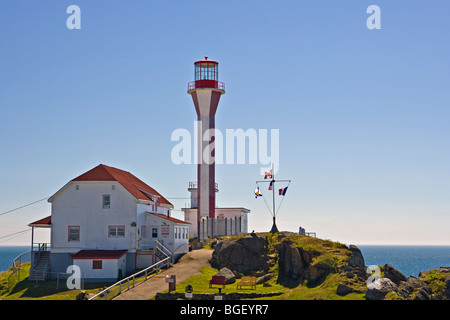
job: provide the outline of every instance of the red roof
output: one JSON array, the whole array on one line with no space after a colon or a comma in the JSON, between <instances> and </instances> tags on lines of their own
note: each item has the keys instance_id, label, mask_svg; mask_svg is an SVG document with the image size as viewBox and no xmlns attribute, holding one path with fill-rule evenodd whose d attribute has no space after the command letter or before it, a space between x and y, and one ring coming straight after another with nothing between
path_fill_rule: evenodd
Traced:
<instances>
[{"instance_id":1,"label":"red roof","mask_svg":"<svg viewBox=\"0 0 450 320\"><path fill-rule=\"evenodd\" d=\"M73 255L72 254L72 259L118 259L128 252L128 250L80 250L79 252Z\"/></svg>"},{"instance_id":2,"label":"red roof","mask_svg":"<svg viewBox=\"0 0 450 320\"><path fill-rule=\"evenodd\" d=\"M209 63L218 64L218 62L211 60L210 61L206 55L204 60L202 60L194 62L194 64L205 63Z\"/></svg>"},{"instance_id":3,"label":"red roof","mask_svg":"<svg viewBox=\"0 0 450 320\"><path fill-rule=\"evenodd\" d=\"M47 216L49 217L46 217L42 219L36 221L29 224L27 225L30 226L34 226L38 225L43 226L41 225L46 225L50 226L51 224L51 216Z\"/></svg>"},{"instance_id":4,"label":"red roof","mask_svg":"<svg viewBox=\"0 0 450 320\"><path fill-rule=\"evenodd\" d=\"M153 201L152 196L159 196L158 201L159 203L168 205L172 206L172 204L155 190L130 173L119 169L100 164L100 165L83 174L72 180L73 181L117 181L134 196L137 200L149 200Z\"/></svg>"},{"instance_id":5,"label":"red roof","mask_svg":"<svg viewBox=\"0 0 450 320\"><path fill-rule=\"evenodd\" d=\"M187 222L171 217L168 217L167 215L152 213L150 213L156 216L176 223L190 224L191 223Z\"/></svg>"}]
</instances>

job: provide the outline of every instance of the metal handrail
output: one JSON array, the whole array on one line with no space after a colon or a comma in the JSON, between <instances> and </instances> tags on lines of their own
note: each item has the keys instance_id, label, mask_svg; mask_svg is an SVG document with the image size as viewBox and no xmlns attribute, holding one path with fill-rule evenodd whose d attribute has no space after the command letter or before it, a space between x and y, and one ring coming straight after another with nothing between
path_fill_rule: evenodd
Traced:
<instances>
[{"instance_id":1,"label":"metal handrail","mask_svg":"<svg viewBox=\"0 0 450 320\"><path fill-rule=\"evenodd\" d=\"M144 273L147 281L148 274L147 271L154 268L170 259L170 257L166 257L166 258L150 266L145 269L138 272L121 280L117 282L100 292L89 299L87 300L93 300L100 296L105 295L105 300L107 299L109 292L108 291L114 287L119 285L119 293L121 293L122 284L127 281L128 290L129 288L129 284L130 280L133 280L133 286L131 287L134 287L134 279L139 277L138 276L138 275ZM156 269L151 272L152 273L156 271Z\"/></svg>"},{"instance_id":2,"label":"metal handrail","mask_svg":"<svg viewBox=\"0 0 450 320\"><path fill-rule=\"evenodd\" d=\"M188 91L196 89L196 84L195 86L196 81L193 81L188 83ZM217 81L218 85L218 87L216 88L212 88L214 89L218 89L224 91L225 91L225 84L223 82Z\"/></svg>"},{"instance_id":3,"label":"metal handrail","mask_svg":"<svg viewBox=\"0 0 450 320\"><path fill-rule=\"evenodd\" d=\"M136 286L135 285L135 278L144 273L146 281L148 278L148 270L155 269L150 274L156 271L157 266L164 263L170 259L172 259L172 253L164 246L160 242L156 240L155 243L155 248L159 250L167 257L163 259L152 265L117 282L95 295L88 300L93 300L99 296L104 295L106 300L111 292L107 292L115 286L119 286L118 290L120 295L122 288L122 284L126 282L127 284L127 288L129 289L130 280L132 280L132 287ZM170 254L163 251L167 250ZM116 290L112 291L115 292Z\"/></svg>"},{"instance_id":4,"label":"metal handrail","mask_svg":"<svg viewBox=\"0 0 450 320\"><path fill-rule=\"evenodd\" d=\"M172 252L161 243L160 242L156 240L156 248L160 249L160 251L164 253L167 256L171 256L172 254ZM159 248L160 247L162 248Z\"/></svg>"},{"instance_id":5,"label":"metal handrail","mask_svg":"<svg viewBox=\"0 0 450 320\"><path fill-rule=\"evenodd\" d=\"M192 189L198 189L198 183L196 182L189 182L189 187L187 188ZM215 189L218 190L218 183L215 183Z\"/></svg>"},{"instance_id":6,"label":"metal handrail","mask_svg":"<svg viewBox=\"0 0 450 320\"><path fill-rule=\"evenodd\" d=\"M27 254L30 254L30 259L26 260L27 261L31 261L31 250L28 251L23 253L22 253L16 257L13 261L13 268L17 268L18 267L17 263L19 262L21 264L25 261L22 261L22 257Z\"/></svg>"}]
</instances>

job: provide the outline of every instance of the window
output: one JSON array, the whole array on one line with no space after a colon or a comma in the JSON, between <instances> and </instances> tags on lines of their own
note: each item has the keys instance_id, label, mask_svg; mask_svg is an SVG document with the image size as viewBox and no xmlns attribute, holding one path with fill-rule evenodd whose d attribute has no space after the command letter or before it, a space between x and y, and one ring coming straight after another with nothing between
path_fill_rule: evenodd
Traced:
<instances>
[{"instance_id":1,"label":"window","mask_svg":"<svg viewBox=\"0 0 450 320\"><path fill-rule=\"evenodd\" d=\"M157 238L158 236L158 229L156 228L152 228L152 238Z\"/></svg>"},{"instance_id":2,"label":"window","mask_svg":"<svg viewBox=\"0 0 450 320\"><path fill-rule=\"evenodd\" d=\"M108 236L111 237L125 237L125 226L109 226L108 229Z\"/></svg>"},{"instance_id":3,"label":"window","mask_svg":"<svg viewBox=\"0 0 450 320\"><path fill-rule=\"evenodd\" d=\"M80 227L78 226L69 226L68 229L68 240L69 242L73 241L78 242L80 239Z\"/></svg>"},{"instance_id":4,"label":"window","mask_svg":"<svg viewBox=\"0 0 450 320\"><path fill-rule=\"evenodd\" d=\"M110 207L110 195L103 195L103 208L105 209L109 209Z\"/></svg>"},{"instance_id":5,"label":"window","mask_svg":"<svg viewBox=\"0 0 450 320\"><path fill-rule=\"evenodd\" d=\"M93 260L93 264L92 269L102 269L102 260Z\"/></svg>"}]
</instances>

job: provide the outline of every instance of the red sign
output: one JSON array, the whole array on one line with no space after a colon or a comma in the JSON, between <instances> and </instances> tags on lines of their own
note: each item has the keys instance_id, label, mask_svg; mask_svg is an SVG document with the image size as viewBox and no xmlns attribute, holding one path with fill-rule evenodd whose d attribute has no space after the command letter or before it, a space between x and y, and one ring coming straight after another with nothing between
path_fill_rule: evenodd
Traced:
<instances>
[{"instance_id":1,"label":"red sign","mask_svg":"<svg viewBox=\"0 0 450 320\"><path fill-rule=\"evenodd\" d=\"M161 237L164 238L169 238L170 232L170 226L161 226Z\"/></svg>"}]
</instances>

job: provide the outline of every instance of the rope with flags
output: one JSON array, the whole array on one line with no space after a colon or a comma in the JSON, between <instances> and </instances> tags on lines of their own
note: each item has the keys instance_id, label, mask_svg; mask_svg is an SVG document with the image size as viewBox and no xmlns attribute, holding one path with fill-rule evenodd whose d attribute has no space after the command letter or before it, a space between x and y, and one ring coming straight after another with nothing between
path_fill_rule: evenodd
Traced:
<instances>
[{"instance_id":1,"label":"rope with flags","mask_svg":"<svg viewBox=\"0 0 450 320\"><path fill-rule=\"evenodd\" d=\"M257 185L257 189L255 191L255 198L260 197L258 196L262 197L269 211L270 214L271 212L271 210L267 202L265 197L263 195L259 190L259 186L257 181L256 183ZM272 214L271 215L272 217Z\"/></svg>"},{"instance_id":2,"label":"rope with flags","mask_svg":"<svg viewBox=\"0 0 450 320\"><path fill-rule=\"evenodd\" d=\"M277 215L282 203L283 203L283 200L284 202L286 192L291 182L292 181L289 181L287 186L284 188L279 189L279 195L282 195L283 197L276 211L276 214L274 215Z\"/></svg>"},{"instance_id":3,"label":"rope with flags","mask_svg":"<svg viewBox=\"0 0 450 320\"><path fill-rule=\"evenodd\" d=\"M269 172L265 172L263 181L256 181L257 187L255 190L255 198L262 197L264 200L269 210L272 214L273 220L273 224L272 228L270 232L273 233L278 232L278 228L277 228L275 220L282 203L286 194L288 188L292 180L275 180L273 170L273 165L272 168ZM273 205L273 209L271 210L264 196L260 190L259 183L263 182L269 182L268 191L272 191ZM288 186L278 189L279 196L284 196L278 206L277 210L275 210L276 205L275 202L275 182L288 182ZM270 178L272 180L266 180Z\"/></svg>"}]
</instances>

